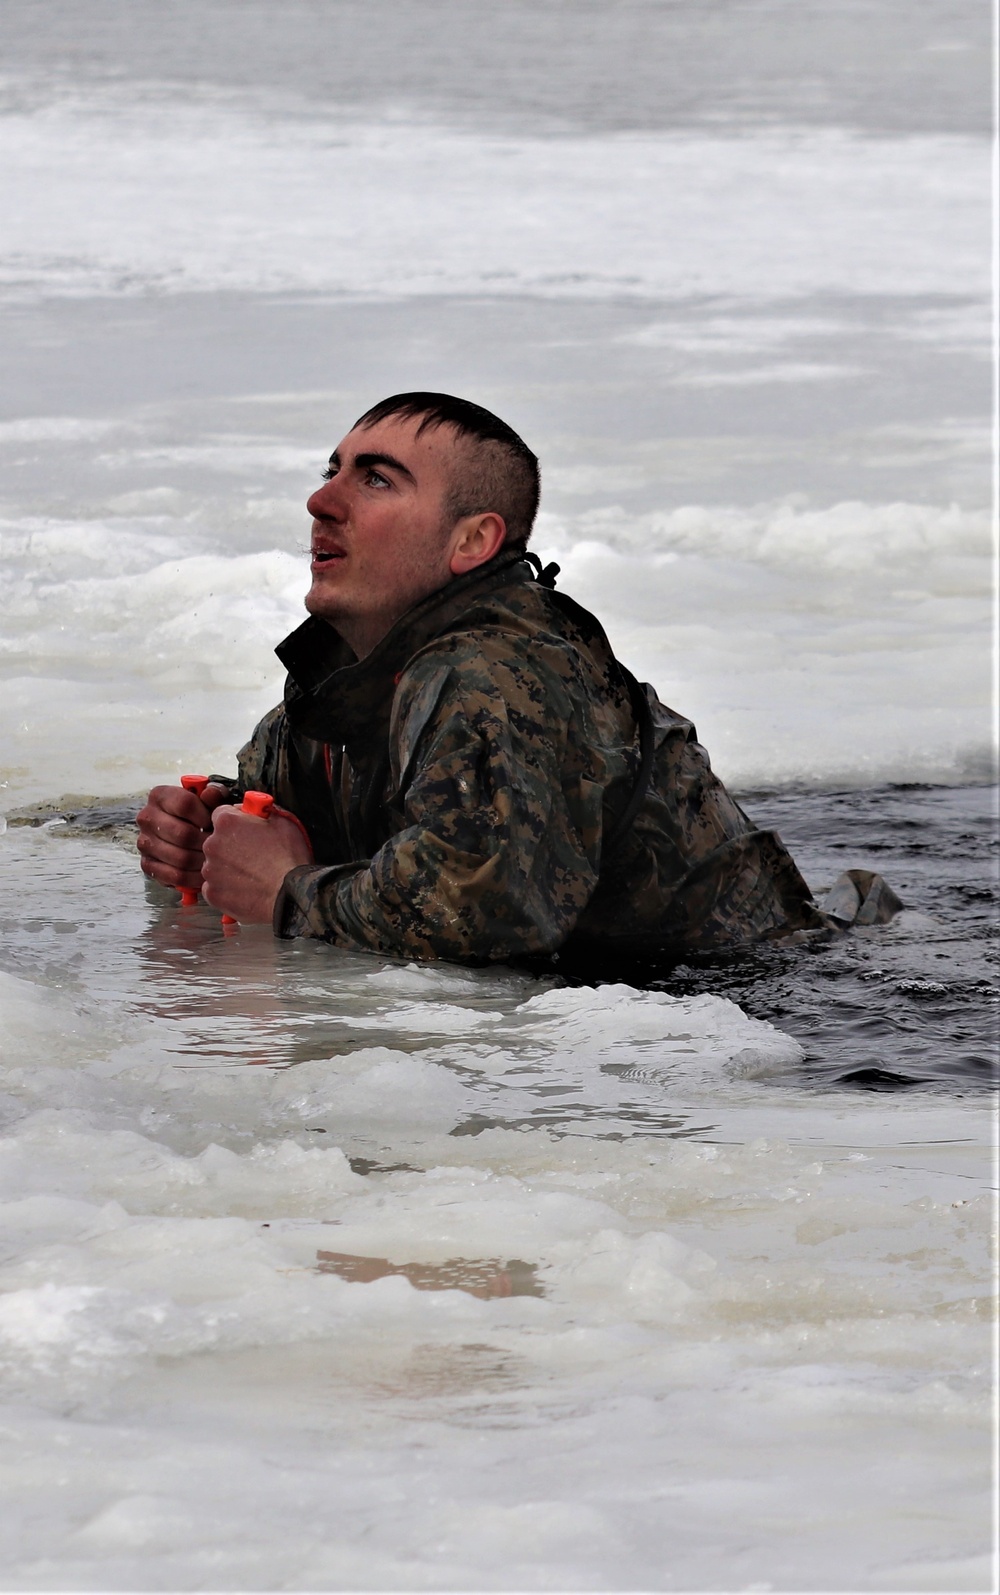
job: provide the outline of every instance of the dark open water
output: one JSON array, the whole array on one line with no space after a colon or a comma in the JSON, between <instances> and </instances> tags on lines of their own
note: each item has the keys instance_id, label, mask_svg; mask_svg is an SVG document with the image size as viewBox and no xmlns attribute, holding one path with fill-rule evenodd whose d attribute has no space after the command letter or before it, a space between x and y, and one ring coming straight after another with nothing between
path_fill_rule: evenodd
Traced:
<instances>
[{"instance_id":1,"label":"dark open water","mask_svg":"<svg viewBox=\"0 0 1000 1595\"><path fill-rule=\"evenodd\" d=\"M788 948L770 947L721 959L699 959L662 977L662 989L677 995L706 991L731 998L749 1014L770 1021L796 1037L807 1049L806 1071L816 1082L852 1090L904 1090L919 1086L964 1092L997 1084L1000 989L998 985L998 791L992 787L942 788L904 785L838 793L797 792L751 796L743 804L758 822L779 832L817 893L848 867L874 868L887 878L906 908L891 926L855 930L828 946Z\"/></svg>"}]
</instances>

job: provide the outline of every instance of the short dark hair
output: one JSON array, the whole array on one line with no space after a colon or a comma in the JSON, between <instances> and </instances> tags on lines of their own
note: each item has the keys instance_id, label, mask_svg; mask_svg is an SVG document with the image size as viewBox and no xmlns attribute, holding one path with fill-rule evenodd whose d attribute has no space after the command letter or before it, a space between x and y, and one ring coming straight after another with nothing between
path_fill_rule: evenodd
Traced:
<instances>
[{"instance_id":1,"label":"short dark hair","mask_svg":"<svg viewBox=\"0 0 1000 1595\"><path fill-rule=\"evenodd\" d=\"M490 411L467 400L432 392L414 392L395 395L376 404L355 421L355 427L367 429L392 416L422 419L416 436L434 427L449 426L470 445L456 467L444 508L450 525L469 514L493 512L502 516L507 529L506 544L527 544L537 511L540 487L538 460L514 430Z\"/></svg>"}]
</instances>

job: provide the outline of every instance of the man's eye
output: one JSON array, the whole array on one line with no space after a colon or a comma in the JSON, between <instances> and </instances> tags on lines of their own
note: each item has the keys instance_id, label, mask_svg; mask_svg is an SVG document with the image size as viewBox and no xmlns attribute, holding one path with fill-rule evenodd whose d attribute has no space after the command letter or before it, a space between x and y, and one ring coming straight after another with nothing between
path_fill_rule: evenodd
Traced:
<instances>
[{"instance_id":1,"label":"man's eye","mask_svg":"<svg viewBox=\"0 0 1000 1595\"><path fill-rule=\"evenodd\" d=\"M368 483L371 485L382 487L387 487L391 486L389 479L373 468L369 468L366 474Z\"/></svg>"},{"instance_id":2,"label":"man's eye","mask_svg":"<svg viewBox=\"0 0 1000 1595\"><path fill-rule=\"evenodd\" d=\"M325 468L321 474L323 480L328 481L335 477L339 471L339 467L331 463Z\"/></svg>"}]
</instances>

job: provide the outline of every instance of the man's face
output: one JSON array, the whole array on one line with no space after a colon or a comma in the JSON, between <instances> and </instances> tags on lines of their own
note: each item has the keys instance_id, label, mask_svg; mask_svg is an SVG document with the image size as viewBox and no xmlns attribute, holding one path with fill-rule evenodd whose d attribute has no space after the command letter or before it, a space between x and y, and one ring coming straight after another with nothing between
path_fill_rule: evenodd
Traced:
<instances>
[{"instance_id":1,"label":"man's face","mask_svg":"<svg viewBox=\"0 0 1000 1595\"><path fill-rule=\"evenodd\" d=\"M405 419L394 415L368 429L353 429L331 456L330 479L308 499L307 508L312 517L312 584L304 602L310 614L331 621L360 658L369 652L408 608L446 583L451 577L450 527L444 525L444 507L459 442L451 427L435 427L416 437L421 418Z\"/></svg>"}]
</instances>

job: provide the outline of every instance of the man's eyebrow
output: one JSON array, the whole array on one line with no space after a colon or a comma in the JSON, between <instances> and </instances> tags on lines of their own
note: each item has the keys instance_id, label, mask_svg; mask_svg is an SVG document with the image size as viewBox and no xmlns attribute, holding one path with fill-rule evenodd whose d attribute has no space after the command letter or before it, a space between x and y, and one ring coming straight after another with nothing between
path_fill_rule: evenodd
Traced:
<instances>
[{"instance_id":1,"label":"man's eyebrow","mask_svg":"<svg viewBox=\"0 0 1000 1595\"><path fill-rule=\"evenodd\" d=\"M379 452L365 452L354 455L353 464L356 468L365 469L380 467L387 467L396 471L415 484L416 480L412 472L400 460L388 454ZM330 464L340 469L342 464L339 454L336 450L330 458Z\"/></svg>"}]
</instances>

